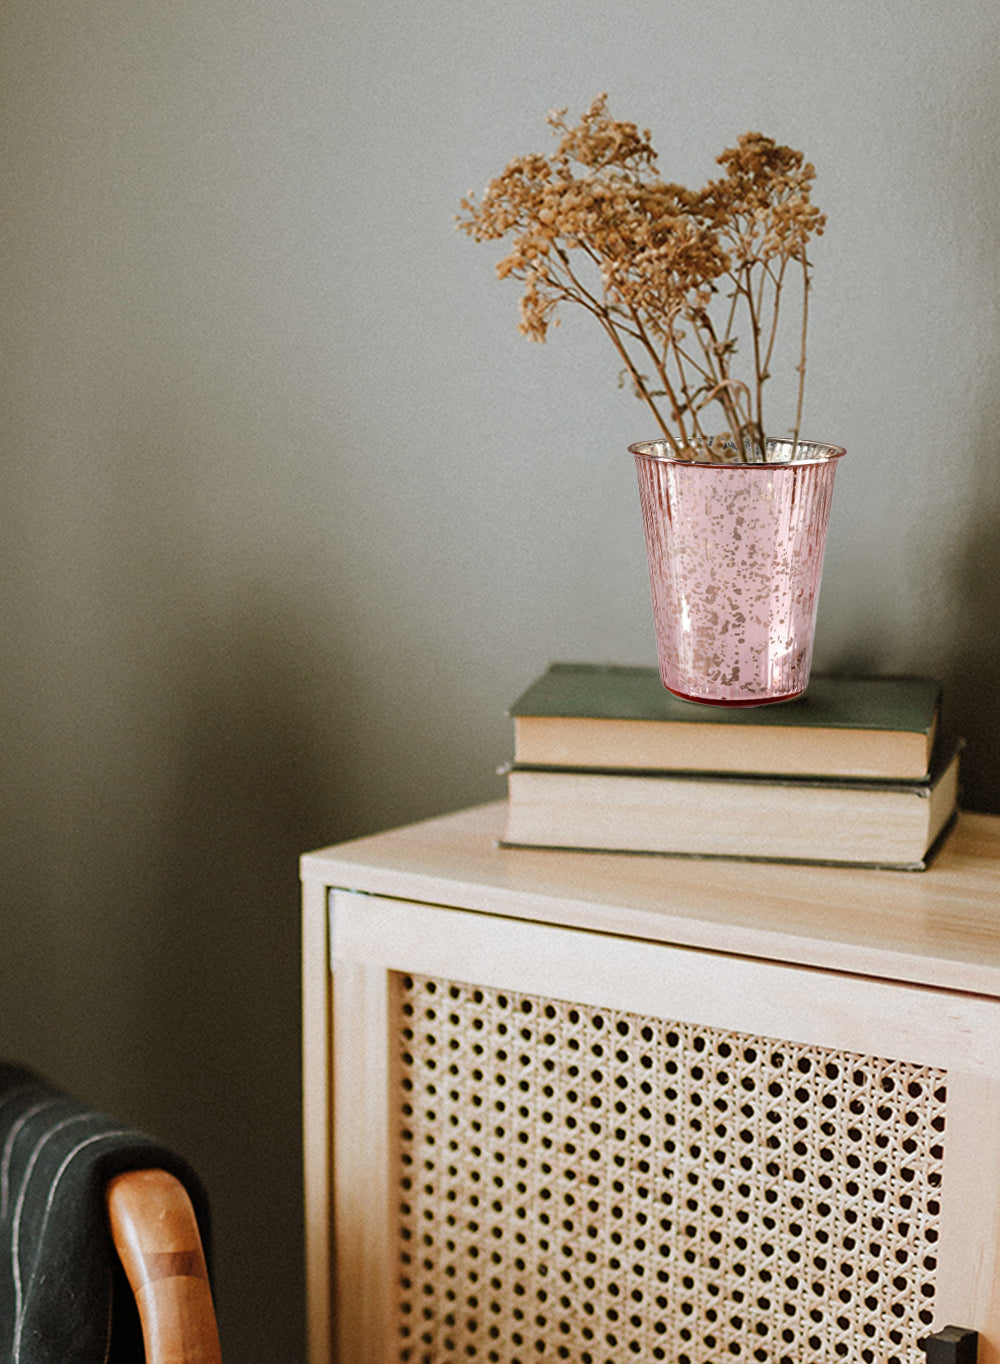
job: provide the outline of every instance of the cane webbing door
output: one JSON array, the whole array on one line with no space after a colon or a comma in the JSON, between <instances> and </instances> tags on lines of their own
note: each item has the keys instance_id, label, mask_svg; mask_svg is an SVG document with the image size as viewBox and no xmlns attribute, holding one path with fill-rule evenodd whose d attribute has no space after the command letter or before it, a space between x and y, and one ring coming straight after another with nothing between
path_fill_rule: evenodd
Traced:
<instances>
[{"instance_id":1,"label":"cane webbing door","mask_svg":"<svg viewBox=\"0 0 1000 1364\"><path fill-rule=\"evenodd\" d=\"M1000 1144L1000 1010L993 1000L373 897L333 895L336 1311L341 1363L561 1360L582 1364L661 1360L669 1364L861 1362L868 1364L923 1364L919 1340L950 1321L980 1330L980 1361L1000 1361L1000 1317L996 1301Z\"/></svg>"}]
</instances>

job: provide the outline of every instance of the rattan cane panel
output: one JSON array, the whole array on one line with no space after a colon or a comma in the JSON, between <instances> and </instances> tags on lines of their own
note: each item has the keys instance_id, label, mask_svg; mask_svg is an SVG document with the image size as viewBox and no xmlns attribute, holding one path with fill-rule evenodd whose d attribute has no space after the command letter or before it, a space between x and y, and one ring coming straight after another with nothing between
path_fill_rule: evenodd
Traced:
<instances>
[{"instance_id":1,"label":"rattan cane panel","mask_svg":"<svg viewBox=\"0 0 1000 1364\"><path fill-rule=\"evenodd\" d=\"M399 1245L398 1359L413 1362L570 1360L577 1364L621 1364L629 1359L695 1364L741 1359L783 1364L861 1361L865 1364L922 1364L917 1344L932 1324L946 1095L944 1072L915 1065L423 977L397 976Z\"/></svg>"}]
</instances>

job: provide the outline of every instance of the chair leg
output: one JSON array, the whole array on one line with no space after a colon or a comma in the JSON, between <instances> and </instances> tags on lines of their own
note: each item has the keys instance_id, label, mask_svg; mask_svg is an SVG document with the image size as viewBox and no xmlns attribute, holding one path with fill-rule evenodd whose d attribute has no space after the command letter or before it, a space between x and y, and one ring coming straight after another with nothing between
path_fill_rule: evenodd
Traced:
<instances>
[{"instance_id":1,"label":"chair leg","mask_svg":"<svg viewBox=\"0 0 1000 1364\"><path fill-rule=\"evenodd\" d=\"M181 1182L161 1169L132 1171L111 1179L105 1191L112 1236L137 1302L143 1332L147 1364L222 1364L217 1325L201 1239L191 1202Z\"/></svg>"}]
</instances>

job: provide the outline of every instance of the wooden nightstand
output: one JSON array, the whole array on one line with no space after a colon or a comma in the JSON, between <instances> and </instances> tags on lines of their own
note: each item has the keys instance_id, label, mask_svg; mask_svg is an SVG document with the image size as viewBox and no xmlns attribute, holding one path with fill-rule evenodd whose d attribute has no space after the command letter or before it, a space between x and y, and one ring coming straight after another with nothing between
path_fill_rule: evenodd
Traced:
<instances>
[{"instance_id":1,"label":"wooden nightstand","mask_svg":"<svg viewBox=\"0 0 1000 1364\"><path fill-rule=\"evenodd\" d=\"M949 1323L979 1330L981 1364L1000 1359L1000 817L964 815L931 869L923 874L497 848L504 806L489 805L304 856L304 1093L310 1364L461 1361L708 1364L723 1360L923 1364L916 1340Z\"/></svg>"}]
</instances>

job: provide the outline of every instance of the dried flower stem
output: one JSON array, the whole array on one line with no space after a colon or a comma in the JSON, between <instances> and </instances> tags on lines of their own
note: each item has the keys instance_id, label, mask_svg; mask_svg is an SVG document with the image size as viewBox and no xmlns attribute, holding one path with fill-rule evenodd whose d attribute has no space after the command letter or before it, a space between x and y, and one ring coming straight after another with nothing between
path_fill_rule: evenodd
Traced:
<instances>
[{"instance_id":1,"label":"dried flower stem","mask_svg":"<svg viewBox=\"0 0 1000 1364\"><path fill-rule=\"evenodd\" d=\"M811 280L808 262L803 251L801 259L803 278L803 295L801 329L801 358L798 368L799 377L797 403L794 428L792 433L794 446L797 446L800 435L804 403L805 381L805 356L809 311L809 295L811 287Z\"/></svg>"}]
</instances>

